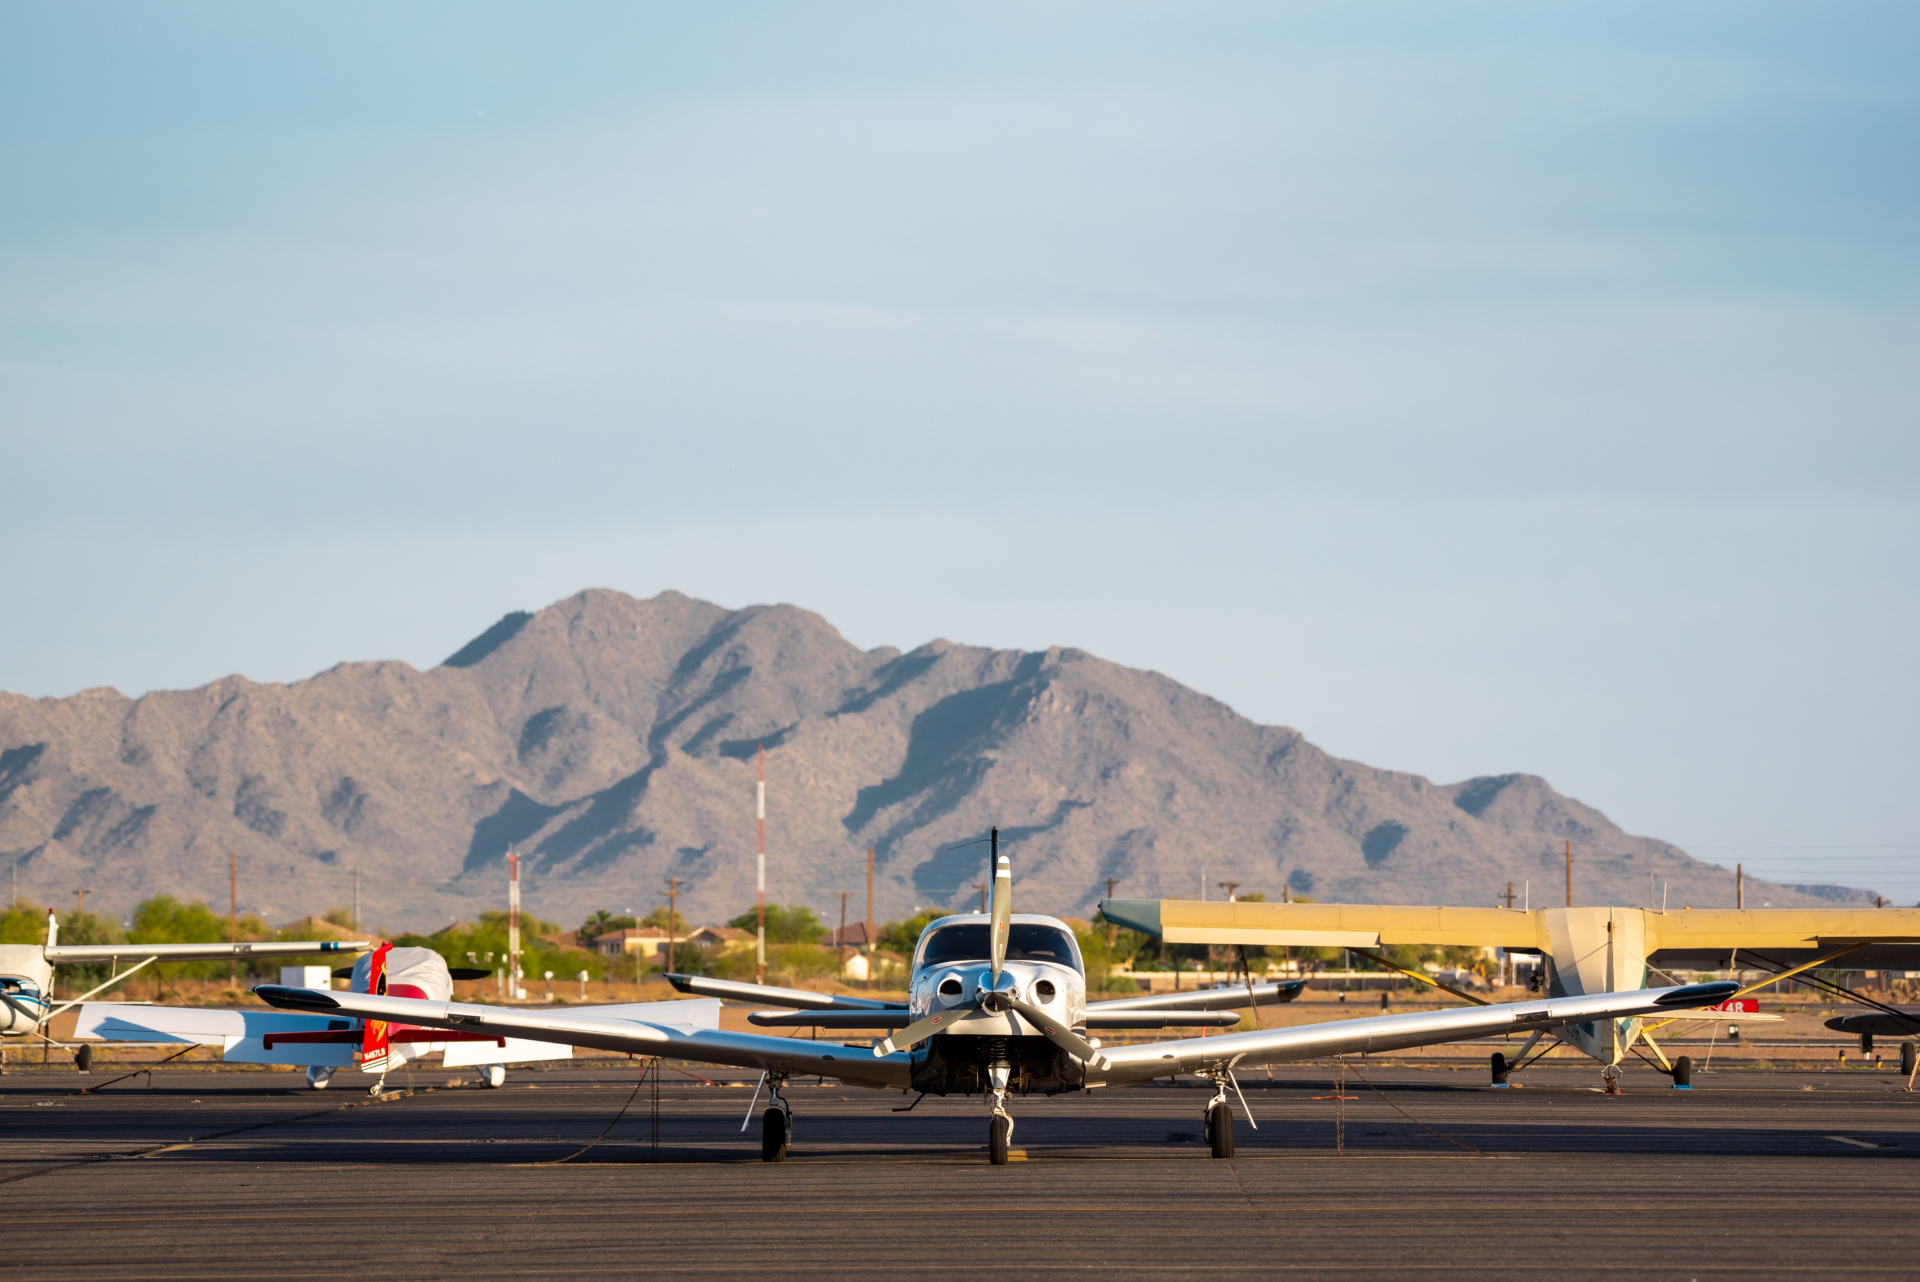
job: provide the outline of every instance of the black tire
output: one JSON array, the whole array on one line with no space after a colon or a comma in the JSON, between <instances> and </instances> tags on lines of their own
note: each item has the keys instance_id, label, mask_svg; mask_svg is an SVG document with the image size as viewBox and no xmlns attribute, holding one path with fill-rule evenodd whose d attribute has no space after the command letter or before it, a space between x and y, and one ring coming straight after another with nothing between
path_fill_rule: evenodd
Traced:
<instances>
[{"instance_id":1,"label":"black tire","mask_svg":"<svg viewBox=\"0 0 1920 1282\"><path fill-rule=\"evenodd\" d=\"M790 1129L786 1111L777 1107L770 1107L763 1113L763 1162L785 1162L790 1141Z\"/></svg>"},{"instance_id":2,"label":"black tire","mask_svg":"<svg viewBox=\"0 0 1920 1282\"><path fill-rule=\"evenodd\" d=\"M1680 1056L1674 1061L1673 1084L1676 1088L1683 1087L1690 1088L1692 1063L1689 1056Z\"/></svg>"},{"instance_id":3,"label":"black tire","mask_svg":"<svg viewBox=\"0 0 1920 1282\"><path fill-rule=\"evenodd\" d=\"M990 1163L994 1165L1006 1165L1009 1161L1011 1123L1010 1119L1002 1115L995 1115L990 1118L990 1130L989 1141Z\"/></svg>"},{"instance_id":4,"label":"black tire","mask_svg":"<svg viewBox=\"0 0 1920 1282\"><path fill-rule=\"evenodd\" d=\"M93 1047L89 1045L82 1045L78 1050L75 1056L75 1066L80 1073L90 1073L93 1059Z\"/></svg>"},{"instance_id":5,"label":"black tire","mask_svg":"<svg viewBox=\"0 0 1920 1282\"><path fill-rule=\"evenodd\" d=\"M1917 1048L1914 1042L1909 1041L1901 1044L1900 1061L1900 1070L1903 1075L1912 1076L1915 1072Z\"/></svg>"},{"instance_id":6,"label":"black tire","mask_svg":"<svg viewBox=\"0 0 1920 1282\"><path fill-rule=\"evenodd\" d=\"M1491 1080L1493 1085L1498 1086L1507 1085L1510 1067L1503 1052L1496 1051L1491 1054Z\"/></svg>"},{"instance_id":7,"label":"black tire","mask_svg":"<svg viewBox=\"0 0 1920 1282\"><path fill-rule=\"evenodd\" d=\"M1207 1130L1212 1156L1217 1159L1231 1159L1234 1155L1234 1124L1230 1106L1220 1105L1209 1109L1207 1117Z\"/></svg>"}]
</instances>

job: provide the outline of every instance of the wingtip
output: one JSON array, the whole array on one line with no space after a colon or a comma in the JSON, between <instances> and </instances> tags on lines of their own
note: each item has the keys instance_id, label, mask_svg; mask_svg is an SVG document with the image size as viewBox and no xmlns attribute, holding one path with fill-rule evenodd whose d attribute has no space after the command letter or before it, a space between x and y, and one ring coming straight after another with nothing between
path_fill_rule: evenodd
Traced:
<instances>
[{"instance_id":1,"label":"wingtip","mask_svg":"<svg viewBox=\"0 0 1920 1282\"><path fill-rule=\"evenodd\" d=\"M252 988L251 992L267 1004L276 1008L315 1011L339 1009L339 1003L328 994L319 990L278 985L259 985Z\"/></svg>"}]
</instances>

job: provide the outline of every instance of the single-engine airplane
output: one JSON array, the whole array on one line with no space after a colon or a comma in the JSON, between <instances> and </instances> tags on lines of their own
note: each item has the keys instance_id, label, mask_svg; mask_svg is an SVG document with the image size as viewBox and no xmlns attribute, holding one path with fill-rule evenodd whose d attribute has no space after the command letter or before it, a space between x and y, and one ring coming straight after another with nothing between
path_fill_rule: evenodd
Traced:
<instances>
[{"instance_id":1,"label":"single-engine airplane","mask_svg":"<svg viewBox=\"0 0 1920 1282\"><path fill-rule=\"evenodd\" d=\"M836 997L822 1010L821 995L741 985L771 1004L807 1006L805 1022L773 1015L759 1020L894 1030L868 1047L708 1029L689 1030L600 1014L517 1009L366 994L333 993L268 985L254 989L270 1005L294 1011L411 1023L420 1027L514 1035L604 1050L759 1069L772 1094L762 1120L762 1157L783 1162L792 1138L792 1108L780 1089L791 1076L819 1074L853 1086L982 1095L989 1105L988 1148L992 1164L1008 1162L1013 1128L1009 1097L1036 1091L1046 1094L1137 1084L1183 1073L1204 1076L1216 1087L1205 1107L1205 1130L1214 1157L1233 1156L1233 1120L1227 1092L1236 1068L1368 1051L1377 1052L1595 1019L1680 1010L1722 1001L1737 985L1722 982L1406 1014L1103 1048L1085 1035L1101 1027L1164 1026L1177 1012L1154 1008L1155 997L1087 1005L1084 964L1070 929L1058 918L1013 913L1011 862L997 851L997 831L992 834L994 875L988 913L944 917L927 925L915 948L908 1000L903 1006ZM1166 997L1225 997L1218 989ZM712 981L686 981L686 986L713 993ZM1179 1022L1215 1022L1195 1010Z\"/></svg>"},{"instance_id":2,"label":"single-engine airplane","mask_svg":"<svg viewBox=\"0 0 1920 1282\"><path fill-rule=\"evenodd\" d=\"M1493 946L1540 959L1536 977L1548 997L1574 997L1641 988L1650 976L1670 970L1760 970L1759 981L1727 990L1739 998L1785 980L1877 1011L1843 1030L1858 1033L1916 1033L1898 1009L1820 977L1819 968L1833 966L1903 969L1920 967L1920 909L1661 909L1586 906L1529 910L1466 907L1107 899L1100 906L1106 920L1177 944L1341 947L1474 1004L1482 1001L1373 951L1396 944ZM1502 1052L1492 1056L1496 1084L1546 1035L1600 1062L1610 1084L1627 1054L1644 1044L1677 1087L1689 1084L1690 1064L1684 1057L1670 1060L1652 1034L1667 1025L1685 1022L1664 1011L1657 1020L1620 1015L1536 1029L1511 1062ZM1733 1010L1711 1013L1750 1021L1777 1020L1780 1016Z\"/></svg>"},{"instance_id":3,"label":"single-engine airplane","mask_svg":"<svg viewBox=\"0 0 1920 1282\"><path fill-rule=\"evenodd\" d=\"M59 945L57 916L49 911L46 945L0 945L0 1036L46 1036L41 1030L55 1017L118 984L151 963L242 958L289 958L323 954L360 953L373 945L355 941L301 941L279 942ZM54 965L107 962L115 969L110 979L80 996L54 1007L52 1000ZM122 962L132 963L125 971L117 969Z\"/></svg>"}]
</instances>

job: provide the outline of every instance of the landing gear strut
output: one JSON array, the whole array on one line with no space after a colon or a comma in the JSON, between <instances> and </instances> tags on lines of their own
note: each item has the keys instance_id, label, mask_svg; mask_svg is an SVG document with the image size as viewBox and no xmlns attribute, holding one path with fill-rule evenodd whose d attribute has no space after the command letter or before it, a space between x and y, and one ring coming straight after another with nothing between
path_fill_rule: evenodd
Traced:
<instances>
[{"instance_id":1,"label":"landing gear strut","mask_svg":"<svg viewBox=\"0 0 1920 1282\"><path fill-rule=\"evenodd\" d=\"M989 1146L990 1164L1003 1165L1009 1163L1013 1120L1005 1108L1010 1078L1010 1065L1003 1059L997 1059L988 1066L988 1084L992 1102L989 1131Z\"/></svg>"},{"instance_id":2,"label":"landing gear strut","mask_svg":"<svg viewBox=\"0 0 1920 1282\"><path fill-rule=\"evenodd\" d=\"M778 1163L786 1161L792 1136L792 1120L791 1105L779 1094L784 1078L770 1078L770 1102L762 1117L762 1161Z\"/></svg>"}]
</instances>

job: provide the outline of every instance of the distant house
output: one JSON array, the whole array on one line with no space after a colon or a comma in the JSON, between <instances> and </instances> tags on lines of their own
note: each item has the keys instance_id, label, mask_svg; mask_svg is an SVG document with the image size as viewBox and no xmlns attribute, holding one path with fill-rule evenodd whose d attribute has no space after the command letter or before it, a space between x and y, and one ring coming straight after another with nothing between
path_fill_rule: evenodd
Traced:
<instances>
[{"instance_id":1,"label":"distant house","mask_svg":"<svg viewBox=\"0 0 1920 1282\"><path fill-rule=\"evenodd\" d=\"M663 956L669 940L669 933L662 928L642 927L623 929L596 936L594 940L595 950L605 956L638 955L650 959ZM678 935L673 937L676 944L685 942L688 936Z\"/></svg>"},{"instance_id":2,"label":"distant house","mask_svg":"<svg viewBox=\"0 0 1920 1282\"><path fill-rule=\"evenodd\" d=\"M863 952L847 952L842 978L851 981L863 981L868 979L871 973L869 955ZM883 971L890 967L899 968L904 966L906 960L899 955L883 950L878 950L871 956L876 960L878 969Z\"/></svg>"},{"instance_id":3,"label":"distant house","mask_svg":"<svg viewBox=\"0 0 1920 1282\"><path fill-rule=\"evenodd\" d=\"M867 924L861 922L848 925L842 930L836 930L830 933L826 942L828 947L865 948L869 942Z\"/></svg>"},{"instance_id":4,"label":"distant house","mask_svg":"<svg viewBox=\"0 0 1920 1282\"><path fill-rule=\"evenodd\" d=\"M753 946L757 939L756 933L742 929L728 926L706 926L685 937L688 942L697 946L725 952Z\"/></svg>"},{"instance_id":5,"label":"distant house","mask_svg":"<svg viewBox=\"0 0 1920 1282\"><path fill-rule=\"evenodd\" d=\"M455 934L470 934L478 929L475 923L466 921L456 921L432 933L434 938Z\"/></svg>"}]
</instances>

